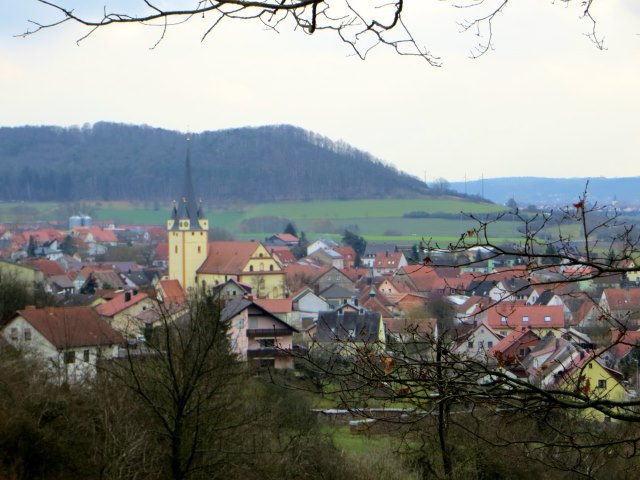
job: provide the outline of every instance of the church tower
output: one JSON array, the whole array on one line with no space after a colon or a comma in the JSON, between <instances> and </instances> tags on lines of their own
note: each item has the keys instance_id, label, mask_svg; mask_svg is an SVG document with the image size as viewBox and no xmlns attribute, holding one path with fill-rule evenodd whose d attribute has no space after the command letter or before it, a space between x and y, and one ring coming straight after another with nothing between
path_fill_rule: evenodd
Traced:
<instances>
[{"instance_id":1,"label":"church tower","mask_svg":"<svg viewBox=\"0 0 640 480\"><path fill-rule=\"evenodd\" d=\"M169 253L168 251L169 269L168 277L179 281L185 290L197 286L196 272L205 260L208 252L208 220L204 218L201 206L196 201L192 182L191 171L190 149L188 149L185 164L183 194L179 201L174 203L171 216L167 223Z\"/></svg>"}]
</instances>

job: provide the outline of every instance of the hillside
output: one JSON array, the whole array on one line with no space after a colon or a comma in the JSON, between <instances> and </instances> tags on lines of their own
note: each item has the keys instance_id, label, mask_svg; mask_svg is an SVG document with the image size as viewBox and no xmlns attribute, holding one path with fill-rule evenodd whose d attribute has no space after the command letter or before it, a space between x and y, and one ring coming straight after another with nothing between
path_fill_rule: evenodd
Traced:
<instances>
[{"instance_id":1,"label":"hillside","mask_svg":"<svg viewBox=\"0 0 640 480\"><path fill-rule=\"evenodd\" d=\"M530 204L551 206L566 205L576 201L583 192L588 183L588 195L590 200L609 205L615 202L625 205L639 206L640 202L638 195L640 188L640 177L610 178L554 178L532 177L509 177L478 180L465 182L451 182L451 188L471 194L483 195L488 199L500 204L505 204L512 196L520 206L526 206Z\"/></svg>"},{"instance_id":2,"label":"hillside","mask_svg":"<svg viewBox=\"0 0 640 480\"><path fill-rule=\"evenodd\" d=\"M187 144L183 133L150 127L108 123L99 123L81 128L33 127L0 128L0 174L3 179L0 200L50 201L91 200L169 200L179 194ZM299 128L285 125L204 132L192 135L191 148L195 189L205 202L254 202L294 200L389 198L412 198L428 195L429 191L420 180L403 173L362 151Z\"/></svg>"}]
</instances>

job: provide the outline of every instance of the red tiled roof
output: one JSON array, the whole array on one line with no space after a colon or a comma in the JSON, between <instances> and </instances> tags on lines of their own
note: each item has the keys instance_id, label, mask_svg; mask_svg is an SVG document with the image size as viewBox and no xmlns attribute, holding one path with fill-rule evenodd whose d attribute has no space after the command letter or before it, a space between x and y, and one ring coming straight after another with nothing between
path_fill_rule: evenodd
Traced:
<instances>
[{"instance_id":1,"label":"red tiled roof","mask_svg":"<svg viewBox=\"0 0 640 480\"><path fill-rule=\"evenodd\" d=\"M295 236L291 234L285 233L275 234L274 236L284 242L289 243L296 243L300 240Z\"/></svg>"},{"instance_id":2,"label":"red tiled roof","mask_svg":"<svg viewBox=\"0 0 640 480\"><path fill-rule=\"evenodd\" d=\"M529 327L532 328L564 328L564 310L562 306L535 305L526 305L509 302L503 302L492 307L487 310L487 324L494 329L505 328Z\"/></svg>"},{"instance_id":3,"label":"red tiled roof","mask_svg":"<svg viewBox=\"0 0 640 480\"><path fill-rule=\"evenodd\" d=\"M36 242L41 243L48 242L54 240L59 239L63 236L63 232L58 230L52 229L39 229L41 230L25 231L22 234L26 241L28 241L30 237L33 237Z\"/></svg>"},{"instance_id":4,"label":"red tiled roof","mask_svg":"<svg viewBox=\"0 0 640 480\"><path fill-rule=\"evenodd\" d=\"M635 288L629 289L605 288L603 292L610 310L628 310L632 311L640 309L640 289Z\"/></svg>"},{"instance_id":5,"label":"red tiled roof","mask_svg":"<svg viewBox=\"0 0 640 480\"><path fill-rule=\"evenodd\" d=\"M268 312L273 314L284 313L288 313L292 311L292 301L291 297L286 299L254 299L253 302Z\"/></svg>"},{"instance_id":6,"label":"red tiled roof","mask_svg":"<svg viewBox=\"0 0 640 480\"><path fill-rule=\"evenodd\" d=\"M167 261L168 259L169 248L168 243L160 243L156 246L155 251L155 259L163 261L161 260Z\"/></svg>"},{"instance_id":7,"label":"red tiled roof","mask_svg":"<svg viewBox=\"0 0 640 480\"><path fill-rule=\"evenodd\" d=\"M398 269L403 256L403 252L377 252L374 262L374 268Z\"/></svg>"},{"instance_id":8,"label":"red tiled roof","mask_svg":"<svg viewBox=\"0 0 640 480\"><path fill-rule=\"evenodd\" d=\"M45 276L62 275L66 274L63 267L55 261L43 259L38 259L36 260L29 260L24 263L29 266L42 272Z\"/></svg>"},{"instance_id":9,"label":"red tiled roof","mask_svg":"<svg viewBox=\"0 0 640 480\"><path fill-rule=\"evenodd\" d=\"M175 279L169 280L161 280L159 283L164 296L164 303L169 304L184 304L186 300L185 293L181 286L179 281Z\"/></svg>"},{"instance_id":10,"label":"red tiled roof","mask_svg":"<svg viewBox=\"0 0 640 480\"><path fill-rule=\"evenodd\" d=\"M123 291L117 293L112 299L96 307L96 310L101 316L112 317L141 301L148 298L147 294L138 291L135 295L133 291ZM127 294L130 295L130 299L125 301Z\"/></svg>"},{"instance_id":11,"label":"red tiled roof","mask_svg":"<svg viewBox=\"0 0 640 480\"><path fill-rule=\"evenodd\" d=\"M532 347L540 341L540 337L530 330L526 328L519 328L510 332L507 336L503 338L489 350L490 355L494 356L499 353L503 354L507 354L511 351L526 347Z\"/></svg>"},{"instance_id":12,"label":"red tiled roof","mask_svg":"<svg viewBox=\"0 0 640 480\"><path fill-rule=\"evenodd\" d=\"M245 242L219 241L209 243L209 250L207 258L198 270L198 273L211 274L240 274L251 258L253 254L260 246L260 242Z\"/></svg>"},{"instance_id":13,"label":"red tiled roof","mask_svg":"<svg viewBox=\"0 0 640 480\"><path fill-rule=\"evenodd\" d=\"M103 345L110 345L120 343L124 340L121 335L110 327L98 314L89 307L49 307L41 309L29 308L16 312L57 348L68 348Z\"/></svg>"},{"instance_id":14,"label":"red tiled roof","mask_svg":"<svg viewBox=\"0 0 640 480\"><path fill-rule=\"evenodd\" d=\"M280 248L273 247L269 247L269 251L279 260L281 264L286 265L290 264L295 263L297 259L293 253L286 247Z\"/></svg>"}]
</instances>

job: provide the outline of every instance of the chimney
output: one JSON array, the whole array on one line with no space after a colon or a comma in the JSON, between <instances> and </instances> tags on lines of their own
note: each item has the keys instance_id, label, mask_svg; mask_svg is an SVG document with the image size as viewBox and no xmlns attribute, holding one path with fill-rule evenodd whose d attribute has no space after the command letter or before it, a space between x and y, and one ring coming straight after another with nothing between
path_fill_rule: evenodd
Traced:
<instances>
[{"instance_id":1,"label":"chimney","mask_svg":"<svg viewBox=\"0 0 640 480\"><path fill-rule=\"evenodd\" d=\"M131 291L125 291L124 297L124 301L126 302L129 302L131 299Z\"/></svg>"}]
</instances>

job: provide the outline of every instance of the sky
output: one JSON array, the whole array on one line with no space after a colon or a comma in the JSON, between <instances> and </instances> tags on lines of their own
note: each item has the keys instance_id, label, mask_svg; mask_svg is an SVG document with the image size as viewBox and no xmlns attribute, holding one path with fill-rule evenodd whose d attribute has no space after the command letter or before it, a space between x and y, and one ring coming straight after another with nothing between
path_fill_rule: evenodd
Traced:
<instances>
[{"instance_id":1,"label":"sky","mask_svg":"<svg viewBox=\"0 0 640 480\"><path fill-rule=\"evenodd\" d=\"M439 69L419 59L401 56L379 46L362 62L333 32L321 31L309 36L284 22L275 33L257 22L229 21L216 28L206 40L200 41L209 20L198 18L169 30L155 49L160 29L141 26L118 26L101 29L77 45L76 41L87 31L68 23L23 38L18 36L29 28L28 20L44 22L57 18L53 10L33 0L9 0L0 17L0 126L41 125L71 126L106 121L148 125L186 132L289 123L347 143L429 183L442 176L450 181L511 176L575 177L623 177L640 175L640 6L638 0L596 0L592 9L607 50L601 52L585 35L592 26L580 16L578 0L567 6L548 0L517 0L493 20L493 49L478 59L468 57L478 38L473 32L462 33L459 23L475 17L477 10L455 8L453 2L434 0L408 0L403 18L417 41L443 60ZM83 0L86 13L100 12L104 4L118 6L118 2ZM119 1L130 6L138 0Z\"/></svg>"}]
</instances>

